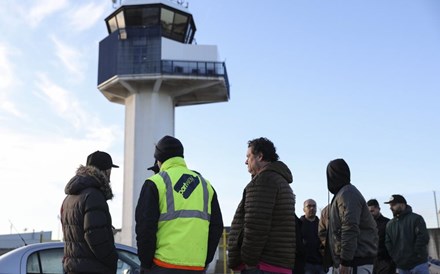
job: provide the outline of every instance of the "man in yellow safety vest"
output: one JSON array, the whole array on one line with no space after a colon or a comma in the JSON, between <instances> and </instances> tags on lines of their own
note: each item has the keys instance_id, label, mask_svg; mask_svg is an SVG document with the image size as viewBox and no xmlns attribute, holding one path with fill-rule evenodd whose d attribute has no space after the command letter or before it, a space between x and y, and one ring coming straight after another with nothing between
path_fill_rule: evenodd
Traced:
<instances>
[{"instance_id":1,"label":"man in yellow safety vest","mask_svg":"<svg viewBox=\"0 0 440 274\"><path fill-rule=\"evenodd\" d=\"M148 178L143 184L135 212L136 228L136 238L138 250L138 256L141 262L142 273L204 273L207 266L212 261L222 233L223 227L222 215L215 190L208 181L199 173L188 169L185 162L183 153L184 149L180 141L172 136L165 136L156 144L154 156L160 169L158 173Z\"/></svg>"}]
</instances>

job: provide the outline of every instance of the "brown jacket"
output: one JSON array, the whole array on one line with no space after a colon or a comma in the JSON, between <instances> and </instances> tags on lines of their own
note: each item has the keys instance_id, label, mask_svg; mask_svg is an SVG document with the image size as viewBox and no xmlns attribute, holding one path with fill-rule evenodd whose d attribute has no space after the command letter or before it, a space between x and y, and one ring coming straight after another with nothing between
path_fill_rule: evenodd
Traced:
<instances>
[{"instance_id":1,"label":"brown jacket","mask_svg":"<svg viewBox=\"0 0 440 274\"><path fill-rule=\"evenodd\" d=\"M244 190L242 200L237 209L232 222L228 245L228 267L235 268L243 263L250 266L254 266L261 262L267 263L273 265L293 269L295 261L296 240L295 237L295 197L289 184L294 180L288 167L283 163L278 160L269 164L264 170L254 177Z\"/></svg>"}]
</instances>

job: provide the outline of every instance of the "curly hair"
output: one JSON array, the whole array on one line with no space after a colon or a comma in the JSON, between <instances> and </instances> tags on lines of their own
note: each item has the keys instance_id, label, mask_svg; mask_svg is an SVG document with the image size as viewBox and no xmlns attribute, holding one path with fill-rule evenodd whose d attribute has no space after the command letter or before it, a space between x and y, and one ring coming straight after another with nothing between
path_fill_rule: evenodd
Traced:
<instances>
[{"instance_id":1,"label":"curly hair","mask_svg":"<svg viewBox=\"0 0 440 274\"><path fill-rule=\"evenodd\" d=\"M251 150L254 155L260 153L262 153L263 157L262 160L269 162L273 162L278 160L279 158L278 154L276 153L276 149L273 143L268 139L264 137L261 137L248 141L248 147L252 149Z\"/></svg>"}]
</instances>

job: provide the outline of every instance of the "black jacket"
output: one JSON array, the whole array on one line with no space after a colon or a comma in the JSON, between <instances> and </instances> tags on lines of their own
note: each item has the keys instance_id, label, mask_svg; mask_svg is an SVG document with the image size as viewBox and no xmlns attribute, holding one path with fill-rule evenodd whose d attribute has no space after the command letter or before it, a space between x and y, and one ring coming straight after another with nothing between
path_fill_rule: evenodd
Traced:
<instances>
[{"instance_id":1,"label":"black jacket","mask_svg":"<svg viewBox=\"0 0 440 274\"><path fill-rule=\"evenodd\" d=\"M113 196L110 185L105 173L91 166L79 166L77 173L69 182L65 188L66 197L63 202L61 210L61 219L65 243L63 263L64 269L67 273L76 272L101 273L106 274L116 273L118 256L115 249L111 217L106 200L111 199Z\"/></svg>"},{"instance_id":2,"label":"black jacket","mask_svg":"<svg viewBox=\"0 0 440 274\"><path fill-rule=\"evenodd\" d=\"M316 216L314 221L308 221L304 215L300 218L302 225L301 227L302 233L301 232L303 242L305 247L305 254L306 262L311 264L322 265L322 256L320 250L321 245L318 233L319 218Z\"/></svg>"},{"instance_id":3,"label":"black jacket","mask_svg":"<svg viewBox=\"0 0 440 274\"><path fill-rule=\"evenodd\" d=\"M417 265L428 262L428 255L427 246L429 242L429 235L423 217L412 212L412 209L408 204L406 208L399 216L396 216L388 222L386 229L385 244L389 254L390 254L397 267L406 270L412 269Z\"/></svg>"},{"instance_id":4,"label":"black jacket","mask_svg":"<svg viewBox=\"0 0 440 274\"><path fill-rule=\"evenodd\" d=\"M390 219L385 217L384 217L381 213L377 219L375 219L377 226L379 238L378 250L377 257L380 260L387 260L391 259L390 255L388 253L385 244L385 242L386 226Z\"/></svg>"}]
</instances>

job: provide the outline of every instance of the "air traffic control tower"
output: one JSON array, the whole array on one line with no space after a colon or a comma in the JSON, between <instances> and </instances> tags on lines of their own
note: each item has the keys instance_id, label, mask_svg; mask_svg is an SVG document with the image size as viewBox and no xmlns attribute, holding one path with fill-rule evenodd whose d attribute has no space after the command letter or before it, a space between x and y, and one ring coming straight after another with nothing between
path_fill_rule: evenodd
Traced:
<instances>
[{"instance_id":1,"label":"air traffic control tower","mask_svg":"<svg viewBox=\"0 0 440 274\"><path fill-rule=\"evenodd\" d=\"M218 102L225 102L229 100L229 86L225 63L219 60L217 45L195 45L194 40L196 26L191 13L181 3L165 0L126 0L105 19L109 35L101 41L99 45L98 88L109 101L125 105L124 170L122 223L120 242L135 247L135 209L143 182L152 174L147 168L153 164L155 143L165 135L174 135L175 107ZM201 117L194 117L195 121Z\"/></svg>"}]
</instances>

